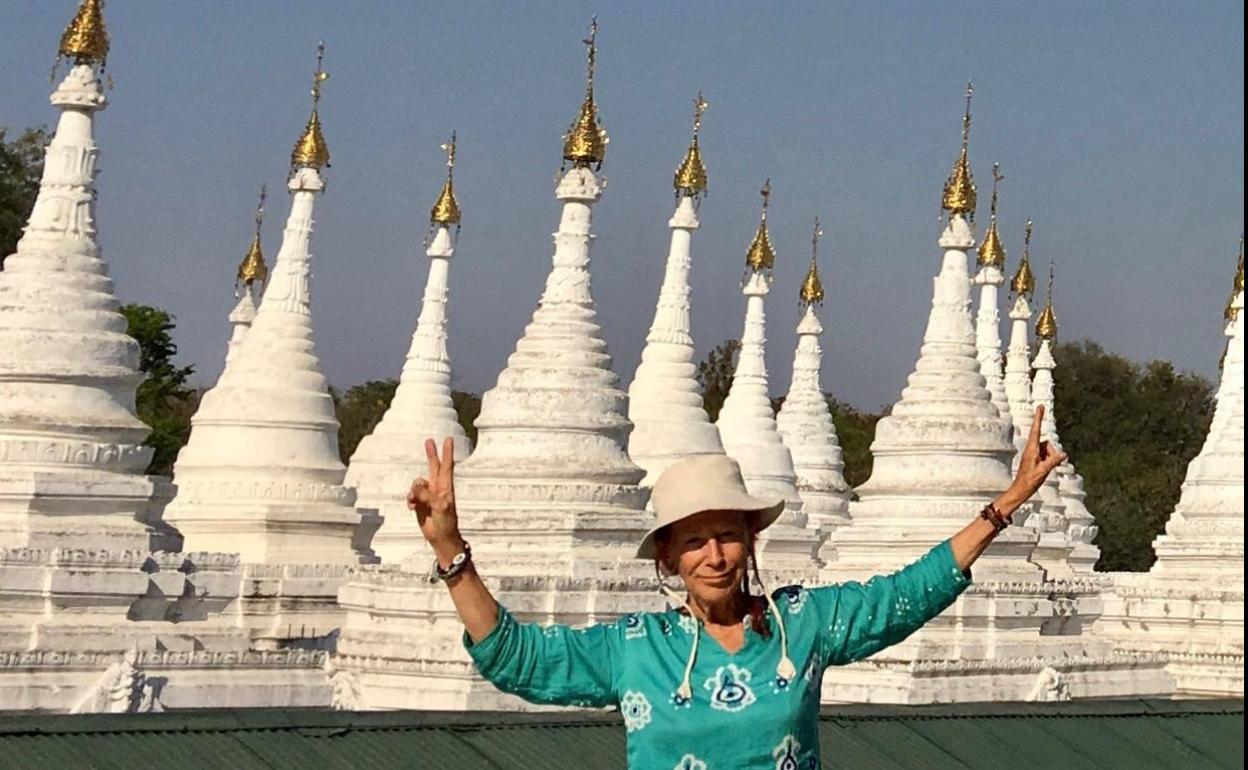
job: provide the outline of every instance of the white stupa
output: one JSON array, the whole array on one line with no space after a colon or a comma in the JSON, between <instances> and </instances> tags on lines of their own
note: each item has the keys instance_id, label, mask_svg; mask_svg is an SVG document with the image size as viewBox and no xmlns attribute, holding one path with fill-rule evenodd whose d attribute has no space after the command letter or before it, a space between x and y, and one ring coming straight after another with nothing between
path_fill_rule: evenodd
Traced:
<instances>
[{"instance_id":1,"label":"white stupa","mask_svg":"<svg viewBox=\"0 0 1248 770\"><path fill-rule=\"evenodd\" d=\"M1011 427L992 401L981 369L970 311L969 253L975 244L969 220L977 201L968 158L970 88L968 90L961 152L944 190L943 206L951 215L939 242L944 252L940 273L935 277L932 306L918 361L899 400L888 415L878 422L872 449L874 459L872 477L857 489L859 499L850 505L851 524L832 533L838 559L830 568L832 576L842 580L866 577L904 565L955 532L1010 484ZM977 579L1040 580L1042 571L1027 560L1037 538L1023 527L1011 527L998 538L976 566Z\"/></svg>"},{"instance_id":2,"label":"white stupa","mask_svg":"<svg viewBox=\"0 0 1248 770\"><path fill-rule=\"evenodd\" d=\"M1006 356L1004 383L1008 404L1008 413L1013 423L1013 439L1016 450L1012 468L1017 468L1019 454L1025 446L1029 436L1034 412L1031 391L1031 369L1030 322L1033 315L1030 302L1035 290L1035 277L1031 266L1029 250L1033 226L1031 220L1027 220L1025 228L1024 249L1019 265L1010 283L1011 293L1015 298L1009 314L1011 330Z\"/></svg>"},{"instance_id":3,"label":"white stupa","mask_svg":"<svg viewBox=\"0 0 1248 770\"><path fill-rule=\"evenodd\" d=\"M255 230L251 244L237 270L235 286L237 302L228 317L231 328L231 335L227 344L226 365L230 363L255 318L258 301L268 280L268 270L263 254L261 243L261 228L266 195L263 186L255 217Z\"/></svg>"},{"instance_id":4,"label":"white stupa","mask_svg":"<svg viewBox=\"0 0 1248 770\"><path fill-rule=\"evenodd\" d=\"M990 221L978 250L978 269L973 282L980 287L978 312L976 318L976 343L981 369L994 404L1003 417L1008 417L1011 413L1003 377L998 300L999 287L1004 283L1004 272L1006 261L1006 252L998 230L997 214L998 194L998 185L1002 178L999 165L994 163Z\"/></svg>"},{"instance_id":5,"label":"white stupa","mask_svg":"<svg viewBox=\"0 0 1248 770\"><path fill-rule=\"evenodd\" d=\"M1217 403L1209 434L1199 454L1189 465L1178 504L1166 525L1166 531L1153 542L1157 560L1150 573L1160 579L1195 581L1206 584L1243 585L1244 527L1244 387L1243 292L1244 272L1241 252L1235 292L1227 312L1229 339L1222 365L1222 376L1217 393Z\"/></svg>"},{"instance_id":6,"label":"white stupa","mask_svg":"<svg viewBox=\"0 0 1248 770\"><path fill-rule=\"evenodd\" d=\"M1035 278L1030 259L1030 247L1034 224L1030 219L1026 222L1022 257L1011 282L1011 293L1016 296L1010 313L1011 329L1004 380L1008 403L1008 413L1013 423L1015 451L1011 469L1016 470L1030 433L1034 415L1033 387L1031 369L1030 322L1033 314L1029 303L1035 291ZM1059 489L1059 479L1052 473L1026 507L1025 525L1037 533L1038 543L1031 560L1047 569L1051 578L1068 573L1069 544L1066 533L1065 507Z\"/></svg>"},{"instance_id":7,"label":"white stupa","mask_svg":"<svg viewBox=\"0 0 1248 770\"><path fill-rule=\"evenodd\" d=\"M1244 274L1242 250L1231 301L1226 310L1228 339L1215 411L1207 441L1188 467L1179 502L1153 546L1158 559L1148 573L1113 573L1113 590L1106 596L1104 633L1121 649L1164 654L1176 683L1176 695L1190 697L1243 697L1244 691Z\"/></svg>"},{"instance_id":8,"label":"white stupa","mask_svg":"<svg viewBox=\"0 0 1248 770\"><path fill-rule=\"evenodd\" d=\"M38 195L22 238L0 272L0 547L147 549L152 533L145 524L156 488L143 474L153 450L141 445L150 430L135 413L135 392L141 380L138 343L129 336L96 236L94 179L97 171L98 150L93 135L95 114L107 106L99 72L109 49L99 2L85 1L62 37L59 52L74 63L49 100L60 112L55 133L47 149Z\"/></svg>"},{"instance_id":9,"label":"white stupa","mask_svg":"<svg viewBox=\"0 0 1248 770\"><path fill-rule=\"evenodd\" d=\"M538 306L494 388L484 394L475 453L455 470L460 530L472 546L474 561L501 603L523 620L581 625L664 605L655 588L654 566L632 558L648 520L642 470L624 452L629 430L625 401L601 335L590 285L591 208L601 195L602 183L595 174L605 155L606 135L599 123L593 89L597 24L589 38L589 79L581 110L564 140L563 158L572 164L557 183L555 194L563 206L550 271ZM462 627L443 584L430 584L423 561L419 573L387 569L363 574L339 590L339 601L348 614L333 663L340 708L386 708L518 710L534 708L481 680L462 646Z\"/></svg>"},{"instance_id":10,"label":"white stupa","mask_svg":"<svg viewBox=\"0 0 1248 770\"><path fill-rule=\"evenodd\" d=\"M95 239L93 182L97 152L92 136L94 113L105 105L99 77L108 44L100 0L83 0L61 39L60 52L75 64L51 98L63 113L47 154L41 188L26 234L0 274L0 609L0 701L5 708L48 712L157 711L171 707L326 706L331 698L324 672L325 653L269 637L264 653L252 646L255 626L301 629L306 614L278 618L283 606L304 603L307 585L319 578L242 574L236 553L176 553L180 538L159 520L160 505L169 496L169 480L142 475L151 451L138 445L148 431L133 414L140 351L129 336Z\"/></svg>"},{"instance_id":11,"label":"white stupa","mask_svg":"<svg viewBox=\"0 0 1248 770\"><path fill-rule=\"evenodd\" d=\"M1064 568L1040 559L1052 578L1067 572L1090 574L1100 556L1099 548L1091 544L1097 533L1094 519L1084 504L1083 479L1077 473L1072 462L1068 459L1051 476L1041 493L1042 502L1049 493L1055 480L1063 509L1062 515L1066 554ZM1056 317L1052 302L1052 269L1050 269L1048 300L1037 321L1036 332L1041 344L1034 360L1033 403L1045 406L1042 431L1043 439L1056 451L1064 451L1057 431L1053 371L1057 365L1052 352L1058 328Z\"/></svg>"},{"instance_id":12,"label":"white stupa","mask_svg":"<svg viewBox=\"0 0 1248 770\"><path fill-rule=\"evenodd\" d=\"M970 305L969 252L974 243L968 218L977 202L967 154L971 91L968 87L961 152L944 190L943 206L951 215L939 242L945 252L940 274L935 278L932 308L918 362L893 410L877 424L872 478L856 489L859 499L850 503L850 523L834 531L830 541L837 557L820 576L833 579L863 579L901 567L962 528L1011 482L1010 465L1014 451L1008 419L991 400L977 355ZM974 566L974 582L952 606L908 639L862 662L829 669L822 682L824 702L921 703L996 700L1058 700L1073 697L1120 697L1128 693L1166 693L1169 683L1156 659L1114 654L1110 643L1084 632L1099 617L1099 584L1090 580L1053 583L1030 558L1038 534L1024 525L1028 509L1014 513L1016 525L1001 532Z\"/></svg>"},{"instance_id":13,"label":"white stupa","mask_svg":"<svg viewBox=\"0 0 1248 770\"><path fill-rule=\"evenodd\" d=\"M382 527L372 539L372 550L386 562L399 561L415 553L424 554L428 551L414 515L406 508L406 495L412 480L428 471L424 442L431 437L441 447L443 438L453 438L458 458L467 459L472 448L454 408L450 386L451 369L447 346L447 312L449 267L462 214L452 186L456 143L454 135L443 147L447 154L447 178L431 212L433 235L426 252L430 262L420 313L392 402L373 432L361 441L350 460L345 483L357 491L356 507L367 517L382 516Z\"/></svg>"},{"instance_id":14,"label":"white stupa","mask_svg":"<svg viewBox=\"0 0 1248 770\"><path fill-rule=\"evenodd\" d=\"M186 550L238 551L245 562L350 564L362 558L353 543L361 524L352 492L342 485L346 468L338 458L337 433L339 427L314 345L310 303L310 242L314 196L325 188L319 172L330 161L317 110L324 75L318 58L311 117L292 154L292 205L279 253L255 319L215 386L206 393L192 421L192 431L173 468L177 493L165 515L184 534Z\"/></svg>"},{"instance_id":15,"label":"white stupa","mask_svg":"<svg viewBox=\"0 0 1248 770\"><path fill-rule=\"evenodd\" d=\"M845 480L842 453L829 405L821 383L822 353L819 337L824 330L815 309L822 303L824 292L816 261L817 245L822 232L816 218L810 267L798 293L803 315L797 327L798 342L795 353L790 389L776 417L777 428L791 453L797 480L797 488L810 527L826 534L848 521L849 487Z\"/></svg>"},{"instance_id":16,"label":"white stupa","mask_svg":"<svg viewBox=\"0 0 1248 770\"><path fill-rule=\"evenodd\" d=\"M595 49L591 46L590 77L581 111L565 139L564 158L572 164L559 181L554 194L563 204L551 269L537 309L493 389L485 392L477 421L478 443L473 455L456 470L461 525L481 563L490 565L490 574L594 574L632 564L633 533L644 527L646 493L637 486L644 473L624 451L631 425L626 416L626 396L619 386L598 322L590 281L591 210L604 188L592 169L601 165L607 137L598 122L592 78Z\"/></svg>"},{"instance_id":17,"label":"white stupa","mask_svg":"<svg viewBox=\"0 0 1248 770\"><path fill-rule=\"evenodd\" d=\"M747 252L745 278L741 288L747 303L741 344L732 382L716 422L725 451L739 463L745 483L751 494L763 497L781 497L787 501L785 512L762 536L757 549L761 568L782 580L802 580L812 578L818 566L816 554L821 537L817 529L807 528L808 523L797 488L797 478L792 456L778 430L769 391L769 380L765 360L766 336L765 298L770 292L776 255L770 239L767 223L770 184L768 180L762 189L763 203L759 225Z\"/></svg>"},{"instance_id":18,"label":"white stupa","mask_svg":"<svg viewBox=\"0 0 1248 770\"><path fill-rule=\"evenodd\" d=\"M707 416L696 377L695 353L690 332L690 246L693 232L698 229L697 202L708 184L699 144L701 117L707 105L700 92L696 100L693 140L674 177L677 207L669 223L672 233L663 281L654 316L629 393L629 418L633 425L628 447L630 457L647 472L641 484L650 487L665 468L677 460L700 455L723 453L718 431Z\"/></svg>"}]
</instances>

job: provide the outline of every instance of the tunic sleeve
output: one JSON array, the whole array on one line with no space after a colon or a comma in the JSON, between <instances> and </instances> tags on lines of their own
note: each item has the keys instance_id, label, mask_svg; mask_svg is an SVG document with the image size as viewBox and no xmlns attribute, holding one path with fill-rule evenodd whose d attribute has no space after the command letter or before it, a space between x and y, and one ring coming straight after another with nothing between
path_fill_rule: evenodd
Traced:
<instances>
[{"instance_id":1,"label":"tunic sleeve","mask_svg":"<svg viewBox=\"0 0 1248 770\"><path fill-rule=\"evenodd\" d=\"M953 603L970 582L970 575L957 567L950 543L946 540L913 563L890 575L873 577L865 583L851 582L812 589L810 593L818 612L825 659L829 665L840 665L863 659L906 638Z\"/></svg>"},{"instance_id":2,"label":"tunic sleeve","mask_svg":"<svg viewBox=\"0 0 1248 770\"><path fill-rule=\"evenodd\" d=\"M500 606L498 624L487 637L474 644L465 632L464 644L481 675L502 691L513 694L533 703L590 707L614 705L618 700L616 681L621 657L620 632L618 625L596 625L577 630L563 625L540 626L536 624L519 622L504 608Z\"/></svg>"}]
</instances>

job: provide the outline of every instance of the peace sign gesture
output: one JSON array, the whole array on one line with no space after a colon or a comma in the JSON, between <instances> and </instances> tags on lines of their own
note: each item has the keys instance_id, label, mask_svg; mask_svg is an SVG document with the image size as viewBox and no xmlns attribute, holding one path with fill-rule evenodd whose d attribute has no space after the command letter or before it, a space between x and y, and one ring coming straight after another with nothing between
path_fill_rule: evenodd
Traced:
<instances>
[{"instance_id":1,"label":"peace sign gesture","mask_svg":"<svg viewBox=\"0 0 1248 770\"><path fill-rule=\"evenodd\" d=\"M433 439L426 439L425 446L428 463L428 478L416 478L407 496L408 507L416 512L421 531L436 552L448 551L454 555L462 545L458 525L454 491L454 443L450 437L444 439L441 458L439 458L436 444Z\"/></svg>"}]
</instances>

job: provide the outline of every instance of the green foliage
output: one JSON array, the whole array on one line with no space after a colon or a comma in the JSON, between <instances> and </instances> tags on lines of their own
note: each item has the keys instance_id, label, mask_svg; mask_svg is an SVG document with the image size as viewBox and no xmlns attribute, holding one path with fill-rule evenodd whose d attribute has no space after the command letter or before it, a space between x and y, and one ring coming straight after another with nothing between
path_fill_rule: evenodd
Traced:
<instances>
[{"instance_id":1,"label":"green foliage","mask_svg":"<svg viewBox=\"0 0 1248 770\"><path fill-rule=\"evenodd\" d=\"M826 395L843 454L844 468L844 477L851 488L860 485L870 477L873 460L869 447L874 439L876 425L883 415L863 412L835 399L830 395Z\"/></svg>"},{"instance_id":2,"label":"green foliage","mask_svg":"<svg viewBox=\"0 0 1248 770\"><path fill-rule=\"evenodd\" d=\"M741 346L739 340L731 339L722 343L709 352L706 359L698 363L696 373L697 380L702 390L704 407L712 423L717 420L719 413L731 387L735 365L735 358Z\"/></svg>"},{"instance_id":3,"label":"green foliage","mask_svg":"<svg viewBox=\"0 0 1248 770\"><path fill-rule=\"evenodd\" d=\"M7 130L0 126L0 270L7 256L14 252L26 221L33 207L37 193L44 160L44 148L50 139L43 128L27 129L12 140L7 139Z\"/></svg>"},{"instance_id":4,"label":"green foliage","mask_svg":"<svg viewBox=\"0 0 1248 770\"><path fill-rule=\"evenodd\" d=\"M481 411L482 401L481 397L469 392L453 391L452 396L453 405L457 413L458 421L461 426L474 446L476 445L478 433L475 425L475 421Z\"/></svg>"},{"instance_id":5,"label":"green foliage","mask_svg":"<svg viewBox=\"0 0 1248 770\"><path fill-rule=\"evenodd\" d=\"M398 383L396 379L385 379L354 386L342 393L331 388L337 418L340 424L339 433L339 451L342 462L347 463L363 438L370 434L384 415L394 396Z\"/></svg>"},{"instance_id":6,"label":"green foliage","mask_svg":"<svg viewBox=\"0 0 1248 770\"><path fill-rule=\"evenodd\" d=\"M156 451L146 472L153 474L170 475L178 452L188 439L190 431L190 419L198 405L199 394L186 386L194 366L177 367L172 363L178 349L172 338L175 317L159 308L138 304L126 304L119 309L127 321L127 333L140 344L140 370L146 377L136 392L136 409L139 417L153 429L145 443Z\"/></svg>"},{"instance_id":7,"label":"green foliage","mask_svg":"<svg viewBox=\"0 0 1248 770\"><path fill-rule=\"evenodd\" d=\"M1187 465L1199 451L1212 418L1214 385L1197 374L1175 372L1171 363L1157 360L1141 365L1105 351L1100 345L1087 341L1060 344L1056 349L1055 391L1057 427L1063 446L1084 478L1088 505L1101 529L1096 543L1103 551L1098 570L1146 571L1155 560L1150 543L1164 530L1164 524L1178 500Z\"/></svg>"},{"instance_id":8,"label":"green foliage","mask_svg":"<svg viewBox=\"0 0 1248 770\"><path fill-rule=\"evenodd\" d=\"M343 463L347 463L362 439L373 431L384 415L393 400L398 384L396 379L385 379L354 386L343 392L331 388L337 418L340 424L339 435L339 453ZM452 402L457 414L458 421L470 440L475 444L477 433L474 423L481 407L481 398L473 393L458 391L452 391Z\"/></svg>"}]
</instances>

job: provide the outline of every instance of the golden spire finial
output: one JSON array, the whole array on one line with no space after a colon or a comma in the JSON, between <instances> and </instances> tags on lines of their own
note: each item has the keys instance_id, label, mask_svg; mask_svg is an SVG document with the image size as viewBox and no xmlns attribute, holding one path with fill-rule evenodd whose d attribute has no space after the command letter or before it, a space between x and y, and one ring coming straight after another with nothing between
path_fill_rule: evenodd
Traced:
<instances>
[{"instance_id":1,"label":"golden spire finial","mask_svg":"<svg viewBox=\"0 0 1248 770\"><path fill-rule=\"evenodd\" d=\"M456 133L453 131L449 142L441 144L441 149L447 154L447 175L441 192L431 211L430 217L433 224L442 225L459 224L461 220L461 212L454 193L453 174L457 144Z\"/></svg>"},{"instance_id":2,"label":"golden spire finial","mask_svg":"<svg viewBox=\"0 0 1248 770\"><path fill-rule=\"evenodd\" d=\"M973 218L977 200L977 193L969 163L968 153L971 118L971 103L973 92L973 84L968 82L965 95L966 103L962 126L962 140L960 153L952 171L945 184L942 199L942 207L953 215L961 214Z\"/></svg>"},{"instance_id":3,"label":"golden spire finial","mask_svg":"<svg viewBox=\"0 0 1248 770\"><path fill-rule=\"evenodd\" d=\"M1025 227L1025 237L1023 254L1018 268L1011 282L1011 292L1017 296L1032 296L1035 289L1035 277L1030 264L1029 250L1032 234L1033 220L1027 219Z\"/></svg>"},{"instance_id":4,"label":"golden spire finial","mask_svg":"<svg viewBox=\"0 0 1248 770\"><path fill-rule=\"evenodd\" d=\"M816 216L812 238L812 252L811 261L808 272L801 285L799 296L801 305L806 306L823 303L824 295L824 289L818 273L817 262L817 251L818 243L823 233L819 218Z\"/></svg>"},{"instance_id":5,"label":"golden spire finial","mask_svg":"<svg viewBox=\"0 0 1248 770\"><path fill-rule=\"evenodd\" d=\"M317 51L317 65L314 73L311 91L312 103L311 113L304 132L298 140L292 152L291 163L292 170L302 167L310 167L318 170L329 165L330 155L327 144L324 138L319 118L318 109L323 83L330 75L322 69L325 47L324 42L318 42Z\"/></svg>"},{"instance_id":6,"label":"golden spire finial","mask_svg":"<svg viewBox=\"0 0 1248 770\"><path fill-rule=\"evenodd\" d=\"M1233 282L1233 287L1224 312L1224 319L1229 322L1235 320L1237 316L1237 309L1233 307L1235 298L1244 291L1245 281L1244 252L1244 239L1242 233L1239 240L1239 248L1237 268Z\"/></svg>"},{"instance_id":7,"label":"golden spire finial","mask_svg":"<svg viewBox=\"0 0 1248 770\"><path fill-rule=\"evenodd\" d=\"M694 125L691 143L683 159L674 176L674 187L678 195L696 196L706 190L708 181L707 172L700 153L699 138L702 116L710 104L704 99L700 90L694 101Z\"/></svg>"},{"instance_id":8,"label":"golden spire finial","mask_svg":"<svg viewBox=\"0 0 1248 770\"><path fill-rule=\"evenodd\" d=\"M1000 270L1004 270L1006 262L1006 253L998 231L997 219L998 185L1004 178L1000 173L1000 164L995 162L992 169L993 179L990 222L982 242L978 250L978 262L981 267L994 267Z\"/></svg>"},{"instance_id":9,"label":"golden spire finial","mask_svg":"<svg viewBox=\"0 0 1248 770\"><path fill-rule=\"evenodd\" d=\"M82 0L75 15L62 34L58 49L58 57L66 57L73 58L76 64L98 63L103 65L109 50L109 41L103 17L103 0Z\"/></svg>"},{"instance_id":10,"label":"golden spire finial","mask_svg":"<svg viewBox=\"0 0 1248 770\"><path fill-rule=\"evenodd\" d=\"M748 268L754 270L771 270L774 266L775 252L770 242L767 226L767 213L771 191L769 178L760 191L763 198L762 209L759 226L747 252L746 260Z\"/></svg>"},{"instance_id":11,"label":"golden spire finial","mask_svg":"<svg viewBox=\"0 0 1248 770\"><path fill-rule=\"evenodd\" d=\"M261 248L261 228L266 197L266 187L262 185L260 195L255 214L255 230L251 244L246 254L238 267L235 288L237 297L240 285L250 289L255 282L264 285L267 280L268 271Z\"/></svg>"},{"instance_id":12,"label":"golden spire finial","mask_svg":"<svg viewBox=\"0 0 1248 770\"><path fill-rule=\"evenodd\" d=\"M1058 325L1053 305L1054 264L1050 261L1047 294L1047 302L1037 321L1036 328L1036 334L1040 339L1052 341L1056 339Z\"/></svg>"},{"instance_id":13,"label":"golden spire finial","mask_svg":"<svg viewBox=\"0 0 1248 770\"><path fill-rule=\"evenodd\" d=\"M563 160L572 162L575 167L601 167L609 140L605 129L599 123L593 88L597 57L596 38L598 27L595 15L591 20L590 36L582 41L588 47L586 93L578 115L564 136Z\"/></svg>"}]
</instances>

